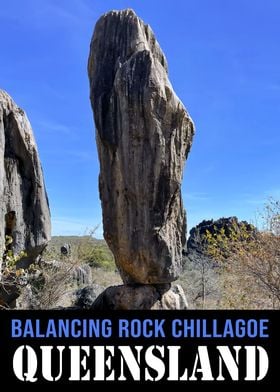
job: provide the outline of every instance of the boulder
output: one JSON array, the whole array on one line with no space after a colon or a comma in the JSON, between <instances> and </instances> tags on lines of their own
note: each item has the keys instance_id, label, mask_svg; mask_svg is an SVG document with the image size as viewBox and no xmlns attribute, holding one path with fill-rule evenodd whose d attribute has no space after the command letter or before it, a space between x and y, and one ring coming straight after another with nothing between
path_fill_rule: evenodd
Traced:
<instances>
[{"instance_id":1,"label":"boulder","mask_svg":"<svg viewBox=\"0 0 280 392\"><path fill-rule=\"evenodd\" d=\"M76 291L76 298L75 305L79 308L86 309L90 309L98 296L103 292L105 288L104 287L97 284L92 284Z\"/></svg>"},{"instance_id":2,"label":"boulder","mask_svg":"<svg viewBox=\"0 0 280 392\"><path fill-rule=\"evenodd\" d=\"M99 188L103 214L104 237L114 255L117 266L125 283L160 284L168 283L177 279L181 271L182 263L182 248L185 244L186 218L181 196L181 186L183 170L191 145L194 132L194 125L184 106L175 93L168 78L167 61L151 29L131 10L109 12L101 17L97 23L91 42L88 69L90 84L90 93L96 128L96 136L100 165ZM150 291L154 301L157 292L154 287L144 286L141 290L149 295ZM133 288L123 288L124 292L129 293Z\"/></svg>"},{"instance_id":3,"label":"boulder","mask_svg":"<svg viewBox=\"0 0 280 392\"><path fill-rule=\"evenodd\" d=\"M91 307L92 310L150 310L148 309L157 310L184 310L188 307L185 295L183 289L178 285L171 286L170 284L156 285L146 285L140 284L138 285L129 285L109 286L104 292L99 295Z\"/></svg>"},{"instance_id":4,"label":"boulder","mask_svg":"<svg viewBox=\"0 0 280 392\"><path fill-rule=\"evenodd\" d=\"M77 285L87 285L91 284L92 280L92 271L91 267L87 264L82 264L84 265L79 265L74 268L71 272L73 280L75 281Z\"/></svg>"},{"instance_id":5,"label":"boulder","mask_svg":"<svg viewBox=\"0 0 280 392\"><path fill-rule=\"evenodd\" d=\"M10 247L16 255L21 251L25 251L27 256L23 258L17 263L17 267L22 268L28 267L37 257L45 247L50 239L51 232L50 215L48 200L45 188L42 170L37 148L32 131L31 126L23 110L19 108L5 91L0 90L0 207L0 254L3 255L5 244L5 235L12 237L13 241ZM0 257L0 265L2 258Z\"/></svg>"},{"instance_id":6,"label":"boulder","mask_svg":"<svg viewBox=\"0 0 280 392\"><path fill-rule=\"evenodd\" d=\"M60 251L62 256L70 256L71 254L71 244L66 244L68 243L64 244L65 245L61 246Z\"/></svg>"}]
</instances>

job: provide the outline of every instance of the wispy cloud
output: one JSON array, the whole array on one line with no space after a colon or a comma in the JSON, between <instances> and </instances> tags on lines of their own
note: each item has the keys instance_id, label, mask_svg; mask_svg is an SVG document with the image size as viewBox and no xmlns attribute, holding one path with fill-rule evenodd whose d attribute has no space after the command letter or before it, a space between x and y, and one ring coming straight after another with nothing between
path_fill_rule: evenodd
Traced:
<instances>
[{"instance_id":1,"label":"wispy cloud","mask_svg":"<svg viewBox=\"0 0 280 392\"><path fill-rule=\"evenodd\" d=\"M248 196L241 200L242 202L243 203L244 203L257 206L262 206L260 205L264 204L266 197L264 196L256 196L250 195L252 196Z\"/></svg>"},{"instance_id":2,"label":"wispy cloud","mask_svg":"<svg viewBox=\"0 0 280 392\"><path fill-rule=\"evenodd\" d=\"M210 197L207 193L201 192L193 192L187 193L189 192L184 192L183 194L183 198L187 200L194 201L200 201L209 200L210 198Z\"/></svg>"},{"instance_id":3,"label":"wispy cloud","mask_svg":"<svg viewBox=\"0 0 280 392\"><path fill-rule=\"evenodd\" d=\"M267 202L269 198L280 199L280 188L275 188L273 189L269 189L266 191L260 194L253 194L247 193L243 194L240 198L242 202L248 204L257 206L261 207L262 206Z\"/></svg>"},{"instance_id":4,"label":"wispy cloud","mask_svg":"<svg viewBox=\"0 0 280 392\"><path fill-rule=\"evenodd\" d=\"M54 217L52 220L52 235L85 235L95 228L94 237L99 238L103 238L103 230L101 222L95 221L84 221L69 217Z\"/></svg>"},{"instance_id":5,"label":"wispy cloud","mask_svg":"<svg viewBox=\"0 0 280 392\"><path fill-rule=\"evenodd\" d=\"M63 154L60 146L56 148L54 147L50 149L44 149L44 154L42 155L49 158L51 157L52 162L55 163L63 162L67 159L68 161L80 163L83 162L96 162L97 158L96 157L92 151L87 151L79 149L75 150L71 148L72 149L68 149L65 147L63 147Z\"/></svg>"},{"instance_id":6,"label":"wispy cloud","mask_svg":"<svg viewBox=\"0 0 280 392\"><path fill-rule=\"evenodd\" d=\"M91 20L95 17L95 13L93 5L87 0L79 0L63 1L51 0L40 2L36 0L26 0L24 3L25 14L22 18L22 8L13 6L12 1L10 5L8 4L0 9L0 17L4 17L12 22L16 22L21 25L29 25L32 21L32 28L39 29L49 28L57 25L81 26L83 22ZM10 7L13 12L7 12Z\"/></svg>"},{"instance_id":7,"label":"wispy cloud","mask_svg":"<svg viewBox=\"0 0 280 392\"><path fill-rule=\"evenodd\" d=\"M213 172L214 170L215 172L215 165L209 165L207 166L205 165L202 170L203 175L204 174L208 174Z\"/></svg>"},{"instance_id":8,"label":"wispy cloud","mask_svg":"<svg viewBox=\"0 0 280 392\"><path fill-rule=\"evenodd\" d=\"M73 132L76 132L76 129L67 125L60 123L48 121L46 120L47 121L41 120L43 121L39 121L35 124L43 131L46 132L53 132L58 133L56 132L66 135L73 135Z\"/></svg>"},{"instance_id":9,"label":"wispy cloud","mask_svg":"<svg viewBox=\"0 0 280 392\"><path fill-rule=\"evenodd\" d=\"M274 189L269 189L266 193L267 197L266 195L266 199L268 197L277 198L275 199L280 199L280 188L272 188Z\"/></svg>"},{"instance_id":10,"label":"wispy cloud","mask_svg":"<svg viewBox=\"0 0 280 392\"><path fill-rule=\"evenodd\" d=\"M70 151L66 151L66 154L77 160L85 162L85 161L87 162L95 160L95 157L94 157L92 152L83 151L79 151L69 150Z\"/></svg>"},{"instance_id":11,"label":"wispy cloud","mask_svg":"<svg viewBox=\"0 0 280 392\"><path fill-rule=\"evenodd\" d=\"M273 91L278 91L276 92L280 91L280 84L276 83L271 84L267 85L267 89Z\"/></svg>"}]
</instances>

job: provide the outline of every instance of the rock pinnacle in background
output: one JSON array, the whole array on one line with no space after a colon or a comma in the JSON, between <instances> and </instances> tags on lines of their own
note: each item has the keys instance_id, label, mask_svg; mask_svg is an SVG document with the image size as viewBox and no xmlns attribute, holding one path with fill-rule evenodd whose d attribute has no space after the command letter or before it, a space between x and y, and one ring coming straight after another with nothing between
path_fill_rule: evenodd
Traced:
<instances>
[{"instance_id":1,"label":"rock pinnacle in background","mask_svg":"<svg viewBox=\"0 0 280 392\"><path fill-rule=\"evenodd\" d=\"M96 128L96 135L100 164L99 187L103 213L104 236L115 257L116 262L125 284L165 284L176 280L181 271L182 255L182 248L185 244L186 218L181 196L181 184L184 165L191 146L194 130L193 123L185 108L174 92L168 77L166 59L150 27L144 24L131 9L122 11L112 11L102 16L97 23L91 42L88 69L90 84L90 94Z\"/></svg>"},{"instance_id":2,"label":"rock pinnacle in background","mask_svg":"<svg viewBox=\"0 0 280 392\"><path fill-rule=\"evenodd\" d=\"M13 242L11 245L14 254L25 251L27 256L18 262L16 266L25 268L33 262L42 251L50 239L51 233L50 213L41 166L36 145L30 124L24 112L15 104L10 96L4 91L0 89L0 229L0 247L1 251L0 260L0 265L5 246L5 236L13 237Z\"/></svg>"}]
</instances>

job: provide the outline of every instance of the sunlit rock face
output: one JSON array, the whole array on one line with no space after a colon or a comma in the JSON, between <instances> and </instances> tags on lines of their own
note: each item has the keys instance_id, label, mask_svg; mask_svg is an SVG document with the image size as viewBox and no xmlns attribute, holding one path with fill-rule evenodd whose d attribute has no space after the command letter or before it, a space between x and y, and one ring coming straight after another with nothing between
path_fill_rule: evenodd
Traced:
<instances>
[{"instance_id":1,"label":"sunlit rock face","mask_svg":"<svg viewBox=\"0 0 280 392\"><path fill-rule=\"evenodd\" d=\"M99 187L103 213L104 236L115 257L116 262L125 283L135 283L150 284L166 283L176 280L181 270L182 258L182 248L185 244L186 218L181 196L181 184L184 165L191 146L194 129L193 123L185 108L174 92L168 77L166 59L150 27L144 24L132 10L110 12L101 17L97 23L91 42L88 69L90 84L90 93L96 128L96 135L100 164Z\"/></svg>"}]
</instances>

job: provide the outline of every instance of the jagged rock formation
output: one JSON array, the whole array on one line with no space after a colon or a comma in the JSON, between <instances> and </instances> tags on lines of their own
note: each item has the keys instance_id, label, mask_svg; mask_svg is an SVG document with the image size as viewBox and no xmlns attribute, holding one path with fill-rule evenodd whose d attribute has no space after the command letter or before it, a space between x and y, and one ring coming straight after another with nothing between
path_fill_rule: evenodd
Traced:
<instances>
[{"instance_id":1,"label":"jagged rock formation","mask_svg":"<svg viewBox=\"0 0 280 392\"><path fill-rule=\"evenodd\" d=\"M88 264L85 264L78 266L73 269L72 274L73 280L76 281L77 285L88 285L92 283L92 272L91 268Z\"/></svg>"},{"instance_id":2,"label":"jagged rock formation","mask_svg":"<svg viewBox=\"0 0 280 392\"><path fill-rule=\"evenodd\" d=\"M190 307L208 309L221 307L225 297L232 293L234 298L235 285L238 284L238 277L241 270L246 268L242 265L243 261L238 262L240 245L244 246L245 255L248 243L256 241L257 230L254 226L244 221L240 221L235 217L229 217L216 220L205 220L190 230L190 233L187 244L187 250L184 254L184 272L186 279L183 284L189 285L188 298ZM230 300L226 306L229 306Z\"/></svg>"},{"instance_id":3,"label":"jagged rock formation","mask_svg":"<svg viewBox=\"0 0 280 392\"><path fill-rule=\"evenodd\" d=\"M84 285L90 285L92 282L92 271L91 267L87 264L83 264L74 266L71 268L69 268L69 262L53 260L49 260L49 261L44 260L39 264L44 268L59 272L65 271L65 273L69 277L69 281L72 280L75 284L79 286Z\"/></svg>"},{"instance_id":4,"label":"jagged rock formation","mask_svg":"<svg viewBox=\"0 0 280 392\"><path fill-rule=\"evenodd\" d=\"M210 234L214 238L224 232L223 236L231 242L244 240L244 233L246 233L246 241L250 241L254 239L257 230L255 226L245 221L239 221L237 217L229 217L227 218L221 218L217 220L205 220L190 230L190 234L187 243L187 251L185 255L184 261L189 264L192 264L194 267L204 265L209 269L217 267L219 263L209 251L209 245L206 233ZM220 250L222 256L227 257L226 251Z\"/></svg>"},{"instance_id":5,"label":"jagged rock formation","mask_svg":"<svg viewBox=\"0 0 280 392\"><path fill-rule=\"evenodd\" d=\"M34 261L44 248L50 239L51 226L50 225L50 215L48 203L41 166L36 145L30 124L23 110L18 107L7 93L0 89L0 210L0 251L2 256L5 245L5 235L10 235L13 239L12 248L15 254L21 251L26 251L27 256L18 262L18 267L24 268ZM2 257L0 257L1 264Z\"/></svg>"},{"instance_id":6,"label":"jagged rock formation","mask_svg":"<svg viewBox=\"0 0 280 392\"><path fill-rule=\"evenodd\" d=\"M174 92L168 78L166 59L150 27L141 21L132 10L110 12L101 17L96 25L91 43L88 70L90 82L90 92L96 127L96 137L100 162L99 186L103 212L104 236L115 257L116 262L125 283L159 284L173 282L180 275L182 260L182 248L185 243L186 219L181 197L181 185L183 168L191 146L194 129L192 121L183 105Z\"/></svg>"},{"instance_id":7,"label":"jagged rock formation","mask_svg":"<svg viewBox=\"0 0 280 392\"><path fill-rule=\"evenodd\" d=\"M124 285L108 287L103 293L99 295L91 307L92 310L149 310L147 309L158 310L187 309L188 305L186 299L183 289L178 285L170 286L170 284L164 284L162 285Z\"/></svg>"},{"instance_id":8,"label":"jagged rock formation","mask_svg":"<svg viewBox=\"0 0 280 392\"><path fill-rule=\"evenodd\" d=\"M97 284L92 284L76 291L76 300L74 306L75 306L81 309L90 309L95 301L98 297L104 290L105 289L104 287Z\"/></svg>"},{"instance_id":9,"label":"jagged rock formation","mask_svg":"<svg viewBox=\"0 0 280 392\"><path fill-rule=\"evenodd\" d=\"M256 227L246 221L239 221L237 217L230 217L226 218L221 218L217 220L205 220L200 223L196 226L190 230L190 235L187 244L188 254L192 254L194 252L198 253L203 254L207 253L207 242L205 236L207 232L213 236L220 233L222 229L226 238L227 236L230 240L233 236L237 240L241 240L242 233L246 232L248 235L248 240L253 239L257 231Z\"/></svg>"}]
</instances>

